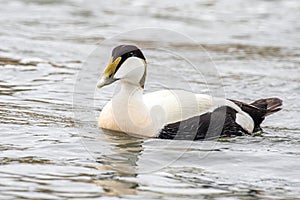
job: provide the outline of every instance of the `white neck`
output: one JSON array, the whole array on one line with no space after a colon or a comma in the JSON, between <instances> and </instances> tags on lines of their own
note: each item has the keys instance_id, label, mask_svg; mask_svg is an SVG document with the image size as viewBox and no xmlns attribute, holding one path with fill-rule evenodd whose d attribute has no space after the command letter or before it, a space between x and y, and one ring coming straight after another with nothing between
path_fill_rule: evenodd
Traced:
<instances>
[{"instance_id":1,"label":"white neck","mask_svg":"<svg viewBox=\"0 0 300 200\"><path fill-rule=\"evenodd\" d=\"M158 120L154 120L149 110L145 104L143 98L143 90L138 86L127 81L120 80L121 87L120 91L117 95L113 97L112 102L112 106L114 118L118 126L122 131L130 134L137 133L148 137L152 137L156 135L159 127L156 122Z\"/></svg>"}]
</instances>

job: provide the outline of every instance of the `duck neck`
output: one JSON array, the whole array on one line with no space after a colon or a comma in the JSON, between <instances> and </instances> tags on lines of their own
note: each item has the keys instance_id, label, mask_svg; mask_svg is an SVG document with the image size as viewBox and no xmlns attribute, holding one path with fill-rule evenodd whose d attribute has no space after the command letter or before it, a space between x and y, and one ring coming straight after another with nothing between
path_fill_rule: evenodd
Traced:
<instances>
[{"instance_id":1,"label":"duck neck","mask_svg":"<svg viewBox=\"0 0 300 200\"><path fill-rule=\"evenodd\" d=\"M133 100L142 99L143 91L143 89L136 85L126 81L120 81L121 87L121 88L119 92L115 97L124 99L124 98Z\"/></svg>"},{"instance_id":2,"label":"duck neck","mask_svg":"<svg viewBox=\"0 0 300 200\"><path fill-rule=\"evenodd\" d=\"M137 85L124 81L120 81L121 85L120 91L117 95L113 97L112 102L112 106L115 119L120 129L124 132L128 133L141 135L146 136L153 136L155 133L150 112L144 102L143 97L143 89Z\"/></svg>"}]
</instances>

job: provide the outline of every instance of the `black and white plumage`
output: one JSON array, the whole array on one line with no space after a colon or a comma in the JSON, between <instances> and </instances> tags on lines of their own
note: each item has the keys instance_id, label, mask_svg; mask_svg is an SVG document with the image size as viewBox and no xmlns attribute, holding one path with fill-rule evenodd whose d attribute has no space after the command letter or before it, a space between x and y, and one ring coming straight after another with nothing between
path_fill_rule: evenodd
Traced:
<instances>
[{"instance_id":1,"label":"black and white plumage","mask_svg":"<svg viewBox=\"0 0 300 200\"><path fill-rule=\"evenodd\" d=\"M156 137L164 139L179 139L192 140L209 139L227 136L236 136L249 134L261 130L260 125L265 117L281 109L282 101L277 98L273 98L261 99L249 104L234 100L224 99L214 97L207 95L194 93L182 90L164 90L143 94L144 83L145 85L147 63L145 58L140 49L132 45L120 45L113 49L111 59L102 76L97 86L100 88L116 81L120 82L121 88L120 92L109 101L102 110L99 117L98 125L103 128L120 131L139 136L146 137Z\"/></svg>"},{"instance_id":2,"label":"black and white plumage","mask_svg":"<svg viewBox=\"0 0 300 200\"><path fill-rule=\"evenodd\" d=\"M237 123L236 118L237 111L232 108L228 106L223 106L218 108L213 111L181 121L165 125L160 132L158 137L162 139L195 140L213 139L221 137L238 136L248 135L252 133L245 130ZM281 110L282 101L277 98L269 98L267 99L261 99L249 104L234 100L231 100L239 106L245 112L249 114L252 118L254 122L254 126L253 133L261 130L260 125L266 116L278 111Z\"/></svg>"}]
</instances>

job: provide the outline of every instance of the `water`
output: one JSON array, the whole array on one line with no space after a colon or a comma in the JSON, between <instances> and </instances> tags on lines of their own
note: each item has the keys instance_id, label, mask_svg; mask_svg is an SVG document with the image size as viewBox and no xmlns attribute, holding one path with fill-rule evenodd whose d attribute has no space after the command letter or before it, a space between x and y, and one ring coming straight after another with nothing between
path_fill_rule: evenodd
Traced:
<instances>
[{"instance_id":1,"label":"water","mask_svg":"<svg viewBox=\"0 0 300 200\"><path fill-rule=\"evenodd\" d=\"M0 127L1 133L0 150L0 199L102 199L214 199L295 198L300 196L299 153L300 141L299 100L300 82L299 57L300 53L299 22L300 5L297 0L279 1L266 1L258 0L246 2L241 0L203 1L184 2L180 1L112 1L108 2L71 0L52 0L21 1L0 0L0 15L0 71ZM253 137L242 137L208 142L170 141L151 139L139 139L122 134L98 129L96 125L96 117L104 104L113 95L113 88L95 92L94 99L78 89L78 97L88 103L73 106L74 88L78 88L78 75L98 53L95 49L101 41L121 33L146 26L166 28L188 35L204 47L213 59L222 82L210 82L211 88L222 88L226 97L248 102L258 98L276 96L283 99L284 109L266 120L263 125L264 134ZM191 86L209 93L200 75L191 74L189 70L177 72L183 62L155 49L148 49L145 53L149 63L149 74L147 92L166 86L170 87L169 77L176 78L178 73L187 79ZM165 42L177 52L184 51L198 62L205 64L199 53L199 48L180 40ZM85 73L87 89L94 89L96 83L91 81L99 76L101 71L94 73L98 66L89 73ZM143 45L153 42L148 38L140 40L128 37L131 42ZM99 55L99 62L107 63L109 51L105 51L107 55ZM173 88L184 88L185 84L177 81ZM80 114L88 110L86 119ZM213 75L207 75L207 79L215 80Z\"/></svg>"}]
</instances>

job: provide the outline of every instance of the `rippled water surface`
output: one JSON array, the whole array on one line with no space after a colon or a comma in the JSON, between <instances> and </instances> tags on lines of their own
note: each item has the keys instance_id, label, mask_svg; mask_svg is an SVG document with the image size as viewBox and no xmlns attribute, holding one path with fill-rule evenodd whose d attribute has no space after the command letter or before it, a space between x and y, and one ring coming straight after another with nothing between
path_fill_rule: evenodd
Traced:
<instances>
[{"instance_id":1,"label":"rippled water surface","mask_svg":"<svg viewBox=\"0 0 300 200\"><path fill-rule=\"evenodd\" d=\"M241 0L173 1L152 1L40 0L0 0L0 133L0 199L193 199L266 199L283 198L292 199L300 196L300 122L299 118L300 68L300 37L300 4L298 0L264 0L245 1ZM219 90L226 97L249 102L259 98L276 96L284 100L284 110L270 117L263 124L264 132L260 135L204 142L174 141L135 138L119 133L98 129L96 124L97 116L114 91L114 87L95 91L96 81L108 60L112 46L101 42L120 34L126 38L122 41L148 47L145 52L149 65L149 75L146 86L148 91L164 88L186 88L186 83L200 92L209 93ZM128 35L124 32L147 27L163 28L186 35L197 42L187 44L184 39L169 37L162 31L161 35L154 29L143 29ZM181 67L184 63L178 52L186 52L184 58L191 59L201 66L202 75ZM200 43L210 56L218 73L206 73L203 69L212 64L199 51ZM161 46L172 46L171 55L161 50Z\"/></svg>"}]
</instances>

